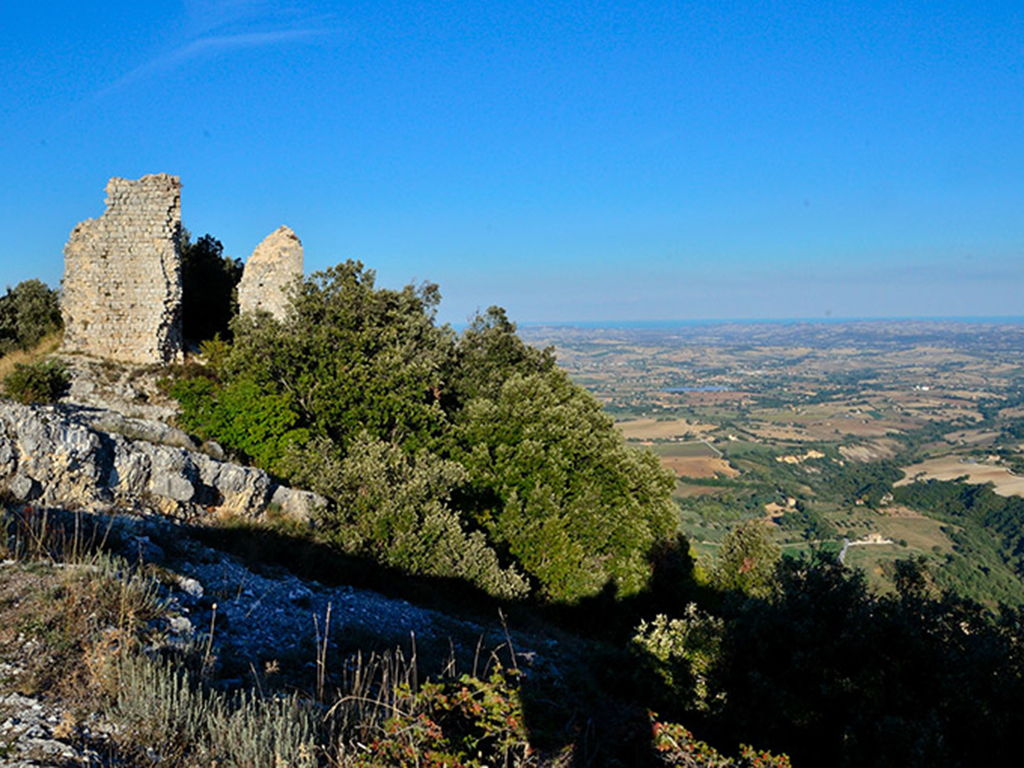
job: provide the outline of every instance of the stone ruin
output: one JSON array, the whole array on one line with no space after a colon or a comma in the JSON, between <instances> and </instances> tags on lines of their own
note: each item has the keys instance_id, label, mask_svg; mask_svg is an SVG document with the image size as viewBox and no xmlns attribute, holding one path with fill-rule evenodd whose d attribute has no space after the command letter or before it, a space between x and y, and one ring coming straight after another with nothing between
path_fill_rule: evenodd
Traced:
<instances>
[{"instance_id":1,"label":"stone ruin","mask_svg":"<svg viewBox=\"0 0 1024 768\"><path fill-rule=\"evenodd\" d=\"M182 348L181 316L180 179L166 174L155 174L133 181L114 177L107 185L106 211L99 219L83 221L73 229L65 249L65 270L63 283L64 349L135 364L164 363L180 359Z\"/></svg>"},{"instance_id":2,"label":"stone ruin","mask_svg":"<svg viewBox=\"0 0 1024 768\"><path fill-rule=\"evenodd\" d=\"M243 275L238 287L239 308L241 312L267 311L280 320L284 318L287 310L287 290L303 273L303 250L301 242L294 232L286 226L281 226L259 244L245 265Z\"/></svg>"},{"instance_id":3,"label":"stone ruin","mask_svg":"<svg viewBox=\"0 0 1024 768\"><path fill-rule=\"evenodd\" d=\"M136 181L113 177L106 186L106 210L99 219L83 221L74 228L66 245L62 305L65 326L64 350L134 364L180 362L183 347L181 308L182 299L181 258L180 178L166 174L153 174ZM285 289L303 274L303 245L293 231L283 225L260 243L246 264L239 288L240 310L246 312L265 310L282 320L287 306Z\"/></svg>"}]
</instances>

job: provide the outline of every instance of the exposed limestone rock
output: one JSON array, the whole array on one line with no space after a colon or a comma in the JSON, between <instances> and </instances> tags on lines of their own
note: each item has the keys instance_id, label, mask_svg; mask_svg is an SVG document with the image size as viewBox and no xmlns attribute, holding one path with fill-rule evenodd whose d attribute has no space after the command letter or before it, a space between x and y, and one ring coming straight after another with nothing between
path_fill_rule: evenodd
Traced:
<instances>
[{"instance_id":1,"label":"exposed limestone rock","mask_svg":"<svg viewBox=\"0 0 1024 768\"><path fill-rule=\"evenodd\" d=\"M140 421L69 409L26 406L0 401L0 487L20 501L34 501L44 505L96 511L117 507L154 511L185 518L211 513L260 517L272 502L294 518L308 519L317 506L326 502L314 494L278 485L262 470L219 461L197 451L100 430L99 424L115 424L123 432L130 423L133 434L151 436L159 432Z\"/></svg>"},{"instance_id":2,"label":"exposed limestone rock","mask_svg":"<svg viewBox=\"0 0 1024 768\"><path fill-rule=\"evenodd\" d=\"M71 377L71 386L65 401L100 411L113 411L154 422L167 422L173 419L179 411L178 403L167 394L161 383L167 374L161 367L145 367L117 363L76 354L64 354L58 358L66 367Z\"/></svg>"},{"instance_id":3,"label":"exposed limestone rock","mask_svg":"<svg viewBox=\"0 0 1024 768\"><path fill-rule=\"evenodd\" d=\"M300 240L290 228L282 225L259 244L245 265L242 278L238 286L239 307L242 312L268 311L278 319L283 319L287 309L287 297L286 290L295 280L303 276L303 250Z\"/></svg>"},{"instance_id":4,"label":"exposed limestone rock","mask_svg":"<svg viewBox=\"0 0 1024 768\"><path fill-rule=\"evenodd\" d=\"M164 363L179 360L182 348L181 323L180 178L160 173L134 181L112 177L106 188L106 211L99 219L82 221L72 232L65 248L65 271L63 283L64 349L137 364Z\"/></svg>"}]
</instances>

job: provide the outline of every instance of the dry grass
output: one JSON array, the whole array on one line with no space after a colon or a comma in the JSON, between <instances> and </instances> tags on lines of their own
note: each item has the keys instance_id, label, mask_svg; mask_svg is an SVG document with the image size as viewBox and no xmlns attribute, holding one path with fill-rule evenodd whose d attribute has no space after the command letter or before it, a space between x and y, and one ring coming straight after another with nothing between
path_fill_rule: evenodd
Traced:
<instances>
[{"instance_id":1,"label":"dry grass","mask_svg":"<svg viewBox=\"0 0 1024 768\"><path fill-rule=\"evenodd\" d=\"M683 419L660 420L651 418L641 418L628 421L623 421L616 423L626 440L648 440L682 438L700 436L716 429L715 425L690 421Z\"/></svg>"},{"instance_id":2,"label":"dry grass","mask_svg":"<svg viewBox=\"0 0 1024 768\"><path fill-rule=\"evenodd\" d=\"M14 371L16 364L27 364L51 355L59 349L62 341L62 334L58 332L44 338L35 348L26 351L16 350L0 358L0 381Z\"/></svg>"},{"instance_id":3,"label":"dry grass","mask_svg":"<svg viewBox=\"0 0 1024 768\"><path fill-rule=\"evenodd\" d=\"M698 478L710 478L717 477L730 478L737 477L740 473L725 460L717 457L660 457L661 465L673 472L679 477Z\"/></svg>"},{"instance_id":4,"label":"dry grass","mask_svg":"<svg viewBox=\"0 0 1024 768\"><path fill-rule=\"evenodd\" d=\"M1000 437L1001 432L997 430L977 430L957 430L947 433L942 437L949 442L964 445L978 446L986 444L992 444Z\"/></svg>"},{"instance_id":5,"label":"dry grass","mask_svg":"<svg viewBox=\"0 0 1024 768\"><path fill-rule=\"evenodd\" d=\"M723 493L723 488L716 486L711 486L689 483L685 483L677 480L672 496L679 498L688 498L706 495L714 495Z\"/></svg>"},{"instance_id":6,"label":"dry grass","mask_svg":"<svg viewBox=\"0 0 1024 768\"><path fill-rule=\"evenodd\" d=\"M932 551L937 546L941 552L951 552L954 544L943 531L944 524L934 519L903 507L896 507L888 510L887 514L876 521L878 532L885 537L895 541L905 541L908 547L918 549L924 552Z\"/></svg>"},{"instance_id":7,"label":"dry grass","mask_svg":"<svg viewBox=\"0 0 1024 768\"><path fill-rule=\"evenodd\" d=\"M496 650L486 657L478 652L471 675L458 675L453 654L437 679L420 682L414 643L409 658L401 652L350 656L327 678L327 625L316 651L317 693L265 688L258 674L255 686L233 692L221 690L203 656L204 641L169 646L155 629L167 612L153 581L91 545L85 523L19 506L0 506L0 659L16 671L0 679L0 693L13 690L42 699L65 716L52 727L56 739L86 747L78 724L95 712L116 725L109 739L98 745L111 764L208 768L217 764L256 768L394 764L392 741L415 757L420 746L455 744L467 730L486 753L459 763L467 766L532 764L524 730L502 726L497 739L492 733L497 712L505 719L509 709L522 723L514 651L508 639L507 653L515 676L499 681L491 672L502 667Z\"/></svg>"},{"instance_id":8,"label":"dry grass","mask_svg":"<svg viewBox=\"0 0 1024 768\"><path fill-rule=\"evenodd\" d=\"M813 442L820 441L820 438L812 435L804 428L794 425L766 425L752 422L744 425L744 429L751 434L762 440L774 440L797 443L802 442Z\"/></svg>"},{"instance_id":9,"label":"dry grass","mask_svg":"<svg viewBox=\"0 0 1024 768\"><path fill-rule=\"evenodd\" d=\"M165 611L157 595L155 583L128 568L126 564L98 550L95 539L85 533L77 515L70 527L55 521L50 515L25 507L5 510L0 518L0 556L4 560L0 589L0 647L25 670L16 683L20 691L28 694L51 693L76 706L113 695L116 685L115 665L121 656L140 647L147 624Z\"/></svg>"},{"instance_id":10,"label":"dry grass","mask_svg":"<svg viewBox=\"0 0 1024 768\"><path fill-rule=\"evenodd\" d=\"M847 460L866 463L891 458L896 455L899 445L890 440L885 441L879 440L865 445L851 446L841 446L839 450L842 456Z\"/></svg>"},{"instance_id":11,"label":"dry grass","mask_svg":"<svg viewBox=\"0 0 1024 768\"><path fill-rule=\"evenodd\" d=\"M984 463L967 462L957 456L948 456L927 461L903 468L906 476L894 485L898 486L919 480L953 480L962 476L967 476L967 482L975 484L992 483L997 494L1004 496L1024 496L1024 477L1014 475L1004 466L993 463Z\"/></svg>"}]
</instances>

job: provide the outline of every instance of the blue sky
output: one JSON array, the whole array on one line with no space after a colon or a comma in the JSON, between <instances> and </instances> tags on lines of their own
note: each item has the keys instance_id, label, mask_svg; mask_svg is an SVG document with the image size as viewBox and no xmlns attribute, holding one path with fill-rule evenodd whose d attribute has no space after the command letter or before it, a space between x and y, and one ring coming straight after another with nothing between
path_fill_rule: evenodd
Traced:
<instances>
[{"instance_id":1,"label":"blue sky","mask_svg":"<svg viewBox=\"0 0 1024 768\"><path fill-rule=\"evenodd\" d=\"M357 2L204 0L136 2L20 3L5 9L0 75L0 287L34 276L59 284L64 242L77 221L101 215L107 178L167 171L182 177L183 222L194 233L218 236L230 255L242 258L281 223L293 227L305 245L307 273L351 257L376 270L382 286L427 280L441 284L441 320L463 322L475 309L500 304L518 321L877 316L1021 315L1024 259L1024 6L1019 2L619 2Z\"/></svg>"}]
</instances>

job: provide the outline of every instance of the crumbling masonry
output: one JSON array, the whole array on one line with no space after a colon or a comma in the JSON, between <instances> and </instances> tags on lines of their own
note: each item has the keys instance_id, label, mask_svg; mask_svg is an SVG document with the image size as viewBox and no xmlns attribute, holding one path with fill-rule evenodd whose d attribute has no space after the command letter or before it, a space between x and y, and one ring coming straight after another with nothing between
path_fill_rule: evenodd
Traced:
<instances>
[{"instance_id":1,"label":"crumbling masonry","mask_svg":"<svg viewBox=\"0 0 1024 768\"><path fill-rule=\"evenodd\" d=\"M133 364L178 362L182 355L182 304L180 194L180 178L166 174L153 174L135 181L112 177L107 186L106 212L98 219L84 221L74 228L66 245L62 304L65 350ZM261 242L245 266L238 299L243 313L264 310L283 320L287 307L286 289L303 274L303 248L296 234L284 225Z\"/></svg>"},{"instance_id":2,"label":"crumbling masonry","mask_svg":"<svg viewBox=\"0 0 1024 768\"><path fill-rule=\"evenodd\" d=\"M179 360L182 350L181 314L180 179L166 174L154 174L135 181L113 177L106 187L106 211L99 219L82 221L72 232L65 248L65 270L63 284L64 348L69 351L136 364L163 363Z\"/></svg>"},{"instance_id":3,"label":"crumbling masonry","mask_svg":"<svg viewBox=\"0 0 1024 768\"><path fill-rule=\"evenodd\" d=\"M288 303L288 290L296 280L303 276L303 250L300 240L288 226L281 226L262 241L245 264L243 275L238 287L239 308L241 312L268 311L281 321L286 315Z\"/></svg>"}]
</instances>

